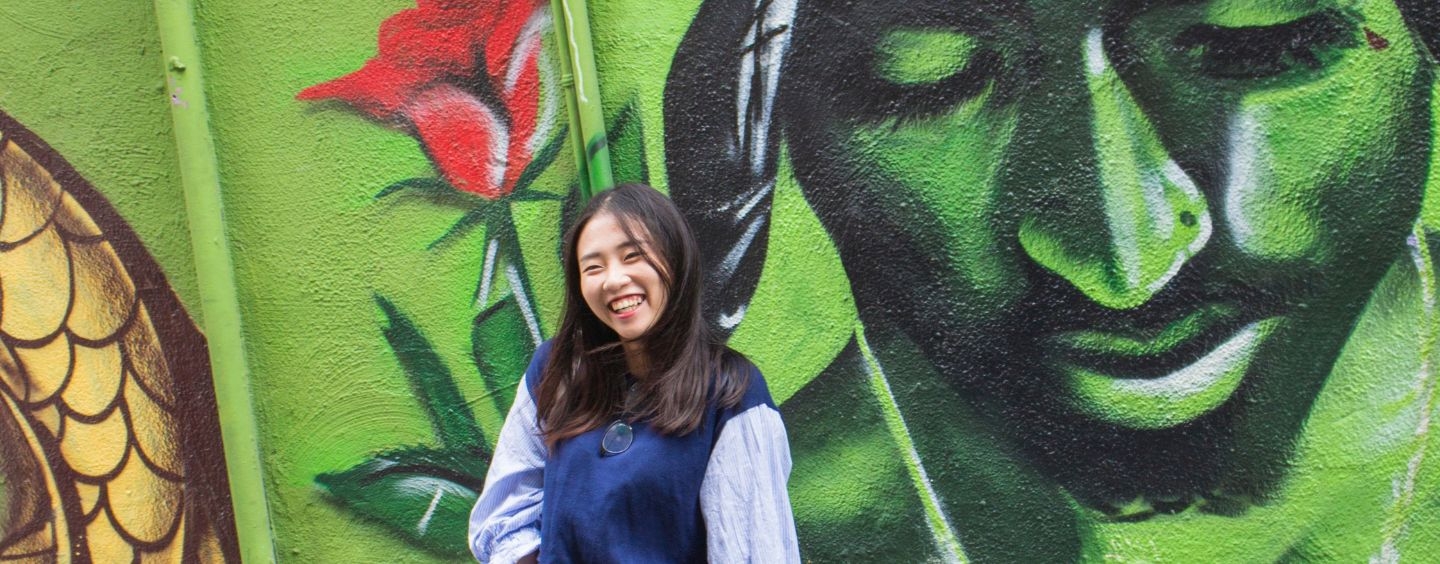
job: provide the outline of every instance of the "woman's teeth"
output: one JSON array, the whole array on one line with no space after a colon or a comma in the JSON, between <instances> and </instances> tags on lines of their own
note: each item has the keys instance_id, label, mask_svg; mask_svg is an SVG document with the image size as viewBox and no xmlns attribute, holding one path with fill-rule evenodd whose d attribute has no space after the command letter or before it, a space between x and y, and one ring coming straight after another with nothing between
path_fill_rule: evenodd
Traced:
<instances>
[{"instance_id":1,"label":"woman's teeth","mask_svg":"<svg viewBox=\"0 0 1440 564\"><path fill-rule=\"evenodd\" d=\"M644 298L640 296L630 296L611 303L610 306L613 311L617 313L624 313L632 310L639 306L644 300Z\"/></svg>"}]
</instances>

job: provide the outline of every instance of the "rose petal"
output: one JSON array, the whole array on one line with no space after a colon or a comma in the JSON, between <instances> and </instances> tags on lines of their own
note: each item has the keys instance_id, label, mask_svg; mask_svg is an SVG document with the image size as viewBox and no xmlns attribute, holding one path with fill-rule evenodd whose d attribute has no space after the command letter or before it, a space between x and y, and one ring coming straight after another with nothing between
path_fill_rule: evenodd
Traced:
<instances>
[{"instance_id":1,"label":"rose petal","mask_svg":"<svg viewBox=\"0 0 1440 564\"><path fill-rule=\"evenodd\" d=\"M491 199L504 195L509 141L508 128L495 111L477 98L454 85L437 85L420 93L406 109L405 114L415 126L423 144L441 172L455 188Z\"/></svg>"},{"instance_id":2,"label":"rose petal","mask_svg":"<svg viewBox=\"0 0 1440 564\"><path fill-rule=\"evenodd\" d=\"M400 12L383 22L378 34L379 58L398 66L402 65L426 69L437 78L474 74L475 68L474 52L484 35L484 28L478 28L471 14L462 10L430 10L412 9Z\"/></svg>"},{"instance_id":3,"label":"rose petal","mask_svg":"<svg viewBox=\"0 0 1440 564\"><path fill-rule=\"evenodd\" d=\"M296 97L301 100L340 99L377 119L390 120L411 98L417 90L430 83L433 78L426 70L393 65L378 59L373 59L358 71L334 80L312 86L301 91Z\"/></svg>"},{"instance_id":4,"label":"rose petal","mask_svg":"<svg viewBox=\"0 0 1440 564\"><path fill-rule=\"evenodd\" d=\"M522 42L521 37L527 30L537 13L541 11L539 4L531 1L507 2L489 31L483 38L484 43L485 63L498 90L501 90L504 71L517 48Z\"/></svg>"}]
</instances>

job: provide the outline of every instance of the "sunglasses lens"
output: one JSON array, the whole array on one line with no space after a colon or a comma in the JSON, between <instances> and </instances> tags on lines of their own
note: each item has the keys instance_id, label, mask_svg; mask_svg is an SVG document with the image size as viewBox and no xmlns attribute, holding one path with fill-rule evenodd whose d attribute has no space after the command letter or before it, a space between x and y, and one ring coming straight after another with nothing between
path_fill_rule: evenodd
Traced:
<instances>
[{"instance_id":1,"label":"sunglasses lens","mask_svg":"<svg viewBox=\"0 0 1440 564\"><path fill-rule=\"evenodd\" d=\"M630 425L623 421L615 421L607 427L606 431L603 436L601 445L603 454L614 455L625 452L631 445L634 439L633 431Z\"/></svg>"}]
</instances>

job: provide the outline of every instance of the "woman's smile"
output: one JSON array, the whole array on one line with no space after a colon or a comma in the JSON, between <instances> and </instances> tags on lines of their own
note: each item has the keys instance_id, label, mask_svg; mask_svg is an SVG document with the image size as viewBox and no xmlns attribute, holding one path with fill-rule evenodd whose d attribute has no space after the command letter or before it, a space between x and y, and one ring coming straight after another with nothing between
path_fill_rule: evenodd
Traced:
<instances>
[{"instance_id":1,"label":"woman's smile","mask_svg":"<svg viewBox=\"0 0 1440 564\"><path fill-rule=\"evenodd\" d=\"M611 310L616 313L618 318L629 318L640 305L644 303L644 297L640 295L631 295L622 297L612 301L610 305Z\"/></svg>"}]
</instances>

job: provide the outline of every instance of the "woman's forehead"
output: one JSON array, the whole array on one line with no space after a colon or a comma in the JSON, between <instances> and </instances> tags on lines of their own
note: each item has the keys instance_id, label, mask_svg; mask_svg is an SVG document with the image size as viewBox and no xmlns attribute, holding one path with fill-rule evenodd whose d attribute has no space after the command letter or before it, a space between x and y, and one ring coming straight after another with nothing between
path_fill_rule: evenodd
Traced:
<instances>
[{"instance_id":1,"label":"woman's forehead","mask_svg":"<svg viewBox=\"0 0 1440 564\"><path fill-rule=\"evenodd\" d=\"M580 231L577 242L578 254L582 260L596 251L632 246L648 248L650 244L648 231L643 223L631 218L627 218L609 211L600 211L593 216Z\"/></svg>"}]
</instances>

